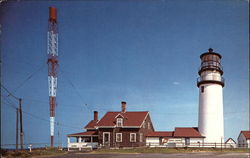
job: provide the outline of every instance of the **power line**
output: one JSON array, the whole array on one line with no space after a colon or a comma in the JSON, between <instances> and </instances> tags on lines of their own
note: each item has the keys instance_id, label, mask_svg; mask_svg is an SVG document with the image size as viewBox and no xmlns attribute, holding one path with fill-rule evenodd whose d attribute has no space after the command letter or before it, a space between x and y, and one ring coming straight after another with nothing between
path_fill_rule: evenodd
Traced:
<instances>
[{"instance_id":1,"label":"power line","mask_svg":"<svg viewBox=\"0 0 250 158\"><path fill-rule=\"evenodd\" d=\"M12 107L10 108L16 109L17 107L13 105L13 104L9 102L7 103L3 101L4 104L9 105ZM7 100L6 99L6 101L7 101Z\"/></svg>"},{"instance_id":2,"label":"power line","mask_svg":"<svg viewBox=\"0 0 250 158\"><path fill-rule=\"evenodd\" d=\"M12 91L15 92L20 88L29 80L38 72L41 71L44 66L42 65L42 66L38 68L40 69L38 69L29 75L17 88L14 88L16 89ZM1 87L8 93L10 94L5 97L7 97L11 96L16 99L19 100L19 98L17 97L12 93L1 83Z\"/></svg>"},{"instance_id":3,"label":"power line","mask_svg":"<svg viewBox=\"0 0 250 158\"><path fill-rule=\"evenodd\" d=\"M40 67L32 73L21 83L20 84L20 85L16 87L13 91L14 92L15 92L20 88L29 80L36 74L44 68L44 63L40 66L42 67Z\"/></svg>"},{"instance_id":4,"label":"power line","mask_svg":"<svg viewBox=\"0 0 250 158\"><path fill-rule=\"evenodd\" d=\"M5 97L11 96L18 100L20 99L14 95L4 86L3 85L2 83L1 86L8 94L9 92L9 95Z\"/></svg>"},{"instance_id":5,"label":"power line","mask_svg":"<svg viewBox=\"0 0 250 158\"><path fill-rule=\"evenodd\" d=\"M80 93L77 89L75 85L73 83L68 77L64 76L66 78L66 82L67 80L68 82L74 90L79 97L81 101L82 103L83 101L82 97ZM89 106L88 107L86 103L84 103L85 107L91 112L95 110L91 109ZM61 72L67 72L65 71L61 70L63 71Z\"/></svg>"},{"instance_id":6,"label":"power line","mask_svg":"<svg viewBox=\"0 0 250 158\"><path fill-rule=\"evenodd\" d=\"M40 120L48 122L50 122L50 120L46 119L36 115L30 113L22 110L23 113L39 120ZM67 127L74 129L80 130L79 129L79 127L75 127L70 125L59 123L58 122L58 126ZM13 105L14 104L8 103L3 104L6 105L11 105L7 107L10 107L14 109L18 108Z\"/></svg>"},{"instance_id":7,"label":"power line","mask_svg":"<svg viewBox=\"0 0 250 158\"><path fill-rule=\"evenodd\" d=\"M155 114L164 115L198 115L198 112L195 113L195 112L188 113L186 112L187 113L179 112L158 112ZM228 111L230 112L224 112L224 114L233 114L244 113L248 113L248 111L230 111L232 112ZM44 103L48 103L44 101L31 99L25 98L25 100L31 100L37 102ZM62 105L68 105L66 106L72 108L72 105L64 104L59 104ZM98 110L103 111L106 109L99 109L98 107ZM11 104L14 104L9 102L11 101L7 100L5 100L7 101ZM16 108L15 106L14 108ZM76 109L78 109L77 107Z\"/></svg>"}]
</instances>

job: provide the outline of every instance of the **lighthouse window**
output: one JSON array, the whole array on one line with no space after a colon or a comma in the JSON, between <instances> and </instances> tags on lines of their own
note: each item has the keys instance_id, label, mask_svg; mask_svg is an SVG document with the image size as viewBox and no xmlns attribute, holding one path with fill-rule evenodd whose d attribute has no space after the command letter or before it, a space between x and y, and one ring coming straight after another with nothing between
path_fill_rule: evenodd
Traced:
<instances>
[{"instance_id":1,"label":"lighthouse window","mask_svg":"<svg viewBox=\"0 0 250 158\"><path fill-rule=\"evenodd\" d=\"M201 91L203 94L204 90L204 86L201 86Z\"/></svg>"}]
</instances>

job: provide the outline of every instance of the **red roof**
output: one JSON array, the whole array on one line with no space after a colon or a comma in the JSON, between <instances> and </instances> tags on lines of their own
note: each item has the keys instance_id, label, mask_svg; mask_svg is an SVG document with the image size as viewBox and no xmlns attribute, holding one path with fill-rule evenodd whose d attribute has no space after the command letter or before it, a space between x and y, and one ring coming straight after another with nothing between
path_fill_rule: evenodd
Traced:
<instances>
[{"instance_id":1,"label":"red roof","mask_svg":"<svg viewBox=\"0 0 250 158\"><path fill-rule=\"evenodd\" d=\"M172 131L157 131L155 132L150 132L145 136L152 137L173 137L174 132Z\"/></svg>"},{"instance_id":2,"label":"red roof","mask_svg":"<svg viewBox=\"0 0 250 158\"><path fill-rule=\"evenodd\" d=\"M199 133L199 132L197 127L183 127L185 128L181 127L177 127L175 128L174 137L194 137L192 138L205 137L203 136Z\"/></svg>"},{"instance_id":3,"label":"red roof","mask_svg":"<svg viewBox=\"0 0 250 158\"><path fill-rule=\"evenodd\" d=\"M98 135L97 131L86 131L88 132L84 132L78 133L70 134L67 136L89 136Z\"/></svg>"},{"instance_id":4,"label":"red roof","mask_svg":"<svg viewBox=\"0 0 250 158\"><path fill-rule=\"evenodd\" d=\"M118 114L122 115L124 119L123 124L123 126L134 126L138 127L141 126L144 120L148 114L148 112L146 111L144 112L127 112L123 113L119 112L107 112L97 124L97 126L112 126L112 127L116 125L116 117Z\"/></svg>"},{"instance_id":5,"label":"red roof","mask_svg":"<svg viewBox=\"0 0 250 158\"><path fill-rule=\"evenodd\" d=\"M250 131L241 131L241 132L245 137L246 139L250 139Z\"/></svg>"},{"instance_id":6,"label":"red roof","mask_svg":"<svg viewBox=\"0 0 250 158\"><path fill-rule=\"evenodd\" d=\"M96 126L98 121L92 120L83 128L88 129L94 129L95 127L93 126Z\"/></svg>"}]
</instances>

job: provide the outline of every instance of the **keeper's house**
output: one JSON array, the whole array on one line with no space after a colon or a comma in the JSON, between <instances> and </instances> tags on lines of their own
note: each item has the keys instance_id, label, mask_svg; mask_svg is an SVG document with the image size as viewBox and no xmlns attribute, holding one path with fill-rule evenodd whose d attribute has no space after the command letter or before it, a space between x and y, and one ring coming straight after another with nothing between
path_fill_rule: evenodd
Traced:
<instances>
[{"instance_id":1,"label":"keeper's house","mask_svg":"<svg viewBox=\"0 0 250 158\"><path fill-rule=\"evenodd\" d=\"M238 137L238 147L241 148L250 148L250 131L241 131Z\"/></svg>"},{"instance_id":2,"label":"keeper's house","mask_svg":"<svg viewBox=\"0 0 250 158\"><path fill-rule=\"evenodd\" d=\"M98 114L95 110L94 115L94 119L92 120L85 126L86 132L71 134L68 135L68 149L75 148L96 148L97 146L108 147L135 147L146 146L146 136L149 132L153 132L154 128L150 118L149 111L140 111L134 112L126 111L126 102L122 102L121 108L121 112L108 112L98 121ZM76 138L76 142L72 143L69 139L73 137Z\"/></svg>"},{"instance_id":3,"label":"keeper's house","mask_svg":"<svg viewBox=\"0 0 250 158\"><path fill-rule=\"evenodd\" d=\"M120 112L108 112L98 121L98 113L96 110L94 113L94 118L83 128L87 130L84 132L71 134L67 135L68 139L68 150L75 148L80 150L83 148L112 147L110 148L135 147L140 147L147 146L154 147L158 146L173 147L200 147L204 145L204 136L202 136L196 127L187 127L183 128L179 127L175 128L175 131L167 132L163 132L155 131L148 111L136 111L131 112L126 110L126 102L122 102ZM74 142L70 141L74 138Z\"/></svg>"}]
</instances>

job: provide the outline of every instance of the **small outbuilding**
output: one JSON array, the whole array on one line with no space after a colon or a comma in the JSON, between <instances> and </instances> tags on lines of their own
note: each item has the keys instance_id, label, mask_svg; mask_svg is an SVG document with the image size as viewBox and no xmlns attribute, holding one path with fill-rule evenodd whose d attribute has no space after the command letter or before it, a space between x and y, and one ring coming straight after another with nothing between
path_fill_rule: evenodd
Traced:
<instances>
[{"instance_id":1,"label":"small outbuilding","mask_svg":"<svg viewBox=\"0 0 250 158\"><path fill-rule=\"evenodd\" d=\"M147 134L147 137L146 142L147 146L152 147L160 146L165 147L203 147L204 145L204 139L205 137L200 134L197 127L177 127L176 126L175 131L155 132L151 132Z\"/></svg>"},{"instance_id":2,"label":"small outbuilding","mask_svg":"<svg viewBox=\"0 0 250 158\"><path fill-rule=\"evenodd\" d=\"M237 147L237 143L231 138L229 138L225 143L225 148L236 148Z\"/></svg>"},{"instance_id":3,"label":"small outbuilding","mask_svg":"<svg viewBox=\"0 0 250 158\"><path fill-rule=\"evenodd\" d=\"M171 131L170 132L168 131L158 131L156 132L149 132L146 136L146 145L151 147L155 147L167 145L165 144L167 143L169 139L173 137L173 133L175 132Z\"/></svg>"}]
</instances>

